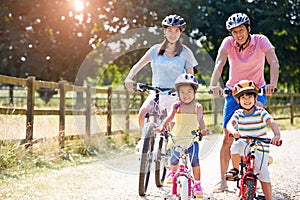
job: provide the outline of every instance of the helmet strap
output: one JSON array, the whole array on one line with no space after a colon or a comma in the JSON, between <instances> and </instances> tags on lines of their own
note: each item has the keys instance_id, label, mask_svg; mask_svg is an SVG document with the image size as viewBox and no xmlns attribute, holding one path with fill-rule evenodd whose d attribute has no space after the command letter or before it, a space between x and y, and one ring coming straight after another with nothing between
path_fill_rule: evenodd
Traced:
<instances>
[{"instance_id":1,"label":"helmet strap","mask_svg":"<svg viewBox=\"0 0 300 200\"><path fill-rule=\"evenodd\" d=\"M245 42L241 45L240 44L239 52L240 52L245 49L244 47L247 43L247 42L251 40L250 33L249 33L247 38Z\"/></svg>"}]
</instances>

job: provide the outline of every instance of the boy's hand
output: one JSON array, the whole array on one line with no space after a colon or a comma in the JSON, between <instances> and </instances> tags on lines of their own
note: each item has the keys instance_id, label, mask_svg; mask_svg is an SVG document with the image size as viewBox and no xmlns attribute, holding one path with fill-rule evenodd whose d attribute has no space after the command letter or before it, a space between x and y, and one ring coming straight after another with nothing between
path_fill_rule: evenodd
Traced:
<instances>
[{"instance_id":1,"label":"boy's hand","mask_svg":"<svg viewBox=\"0 0 300 200\"><path fill-rule=\"evenodd\" d=\"M277 134L271 139L271 143L274 145L280 145L280 134Z\"/></svg>"},{"instance_id":2,"label":"boy's hand","mask_svg":"<svg viewBox=\"0 0 300 200\"><path fill-rule=\"evenodd\" d=\"M232 133L234 138L236 138L236 139L240 138L240 136L239 132L236 132Z\"/></svg>"}]
</instances>

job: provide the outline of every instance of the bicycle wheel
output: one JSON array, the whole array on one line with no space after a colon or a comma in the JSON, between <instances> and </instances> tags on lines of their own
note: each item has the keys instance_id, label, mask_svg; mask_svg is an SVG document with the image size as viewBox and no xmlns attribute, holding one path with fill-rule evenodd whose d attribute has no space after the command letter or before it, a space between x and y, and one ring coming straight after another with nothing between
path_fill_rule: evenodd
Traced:
<instances>
[{"instance_id":1,"label":"bicycle wheel","mask_svg":"<svg viewBox=\"0 0 300 200\"><path fill-rule=\"evenodd\" d=\"M245 196L245 200L253 200L255 196L255 180L253 179L247 179L245 183L245 191L243 195L244 198Z\"/></svg>"},{"instance_id":2,"label":"bicycle wheel","mask_svg":"<svg viewBox=\"0 0 300 200\"><path fill-rule=\"evenodd\" d=\"M156 154L155 167L155 178L156 186L158 187L162 187L165 179L167 169L165 164L163 159L162 161L162 148L164 140L161 136L160 138L158 148L159 149L155 150Z\"/></svg>"},{"instance_id":3,"label":"bicycle wheel","mask_svg":"<svg viewBox=\"0 0 300 200\"><path fill-rule=\"evenodd\" d=\"M140 196L144 196L146 193L147 188L148 186L151 169L152 158L152 154L154 143L153 126L154 126L151 122L144 127L143 136L144 136L142 152L140 163L139 183L139 194Z\"/></svg>"},{"instance_id":4,"label":"bicycle wheel","mask_svg":"<svg viewBox=\"0 0 300 200\"><path fill-rule=\"evenodd\" d=\"M179 195L180 199L181 200L189 200L189 188L188 179L185 177L181 177L180 179L180 183L179 186L180 184L179 188L180 187L178 191L181 193Z\"/></svg>"}]
</instances>

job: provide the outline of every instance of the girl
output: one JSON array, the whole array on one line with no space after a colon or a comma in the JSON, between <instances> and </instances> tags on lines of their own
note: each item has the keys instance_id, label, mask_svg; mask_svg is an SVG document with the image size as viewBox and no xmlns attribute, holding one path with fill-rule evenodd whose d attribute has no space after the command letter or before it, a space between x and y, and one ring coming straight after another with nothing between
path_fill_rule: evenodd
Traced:
<instances>
[{"instance_id":1,"label":"girl","mask_svg":"<svg viewBox=\"0 0 300 200\"><path fill-rule=\"evenodd\" d=\"M187 136L191 136L191 131L199 128L200 126L202 135L207 135L206 126L203 117L203 106L200 104L195 102L195 98L196 92L198 88L198 81L193 75L189 74L182 74L176 79L175 83L175 87L177 91L180 101L173 103L172 110L162 124L161 132L167 125L167 124L172 121L174 117L176 118L174 127L172 131L174 135ZM188 150L190 159L193 170L193 175L195 180L194 191L194 195L199 198L203 197L203 194L200 181L200 167L198 154L199 150L198 142L194 142L194 143ZM170 168L171 170L167 178L167 182L168 184L172 183L173 177L178 169L178 164L179 162L177 153L173 148L170 163L171 163ZM184 142L183 140L178 142Z\"/></svg>"}]
</instances>

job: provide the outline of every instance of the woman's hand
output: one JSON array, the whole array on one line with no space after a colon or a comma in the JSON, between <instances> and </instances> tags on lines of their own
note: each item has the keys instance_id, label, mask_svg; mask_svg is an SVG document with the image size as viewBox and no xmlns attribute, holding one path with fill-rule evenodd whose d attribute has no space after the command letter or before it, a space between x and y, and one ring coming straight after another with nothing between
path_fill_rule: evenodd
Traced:
<instances>
[{"instance_id":1,"label":"woman's hand","mask_svg":"<svg viewBox=\"0 0 300 200\"><path fill-rule=\"evenodd\" d=\"M124 82L125 82L125 87L130 91L132 91L134 88L134 83L132 79L126 78Z\"/></svg>"}]
</instances>

